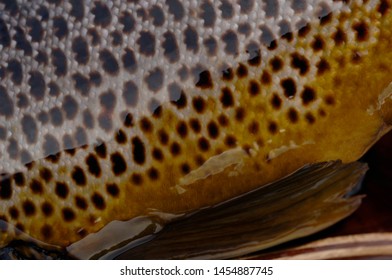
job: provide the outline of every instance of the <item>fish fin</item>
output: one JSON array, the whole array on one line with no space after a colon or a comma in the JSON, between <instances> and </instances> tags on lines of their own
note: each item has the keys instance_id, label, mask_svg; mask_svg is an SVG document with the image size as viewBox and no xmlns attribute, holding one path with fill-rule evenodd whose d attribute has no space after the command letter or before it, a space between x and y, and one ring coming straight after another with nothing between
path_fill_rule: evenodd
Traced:
<instances>
[{"instance_id":1,"label":"fish fin","mask_svg":"<svg viewBox=\"0 0 392 280\"><path fill-rule=\"evenodd\" d=\"M328 162L306 166L293 174L280 180L213 207L203 209L186 218L167 225L149 241L137 246L118 256L119 259L212 259L233 258L264 249L294 239L312 234L338 222L349 215L357 209L361 202L362 196L351 196L353 190L359 187L368 168L366 164L357 162L346 164L339 162Z\"/></svg>"}]
</instances>

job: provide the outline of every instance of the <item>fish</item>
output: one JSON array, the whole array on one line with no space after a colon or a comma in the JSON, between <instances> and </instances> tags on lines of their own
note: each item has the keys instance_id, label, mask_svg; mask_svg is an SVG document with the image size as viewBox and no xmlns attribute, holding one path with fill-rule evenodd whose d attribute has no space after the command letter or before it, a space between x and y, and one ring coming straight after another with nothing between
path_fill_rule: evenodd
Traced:
<instances>
[{"instance_id":1,"label":"fish","mask_svg":"<svg viewBox=\"0 0 392 280\"><path fill-rule=\"evenodd\" d=\"M151 1L1 0L0 8L0 248L16 240L28 240L60 248L66 248L100 232L115 221L140 221L140 217L155 217L164 221L226 201L283 178L308 165L339 160L346 164L356 161L374 143L391 128L392 120L392 55L390 51L392 26L391 0L320 1L316 0L282 1L278 0L194 1L165 0Z\"/></svg>"}]
</instances>

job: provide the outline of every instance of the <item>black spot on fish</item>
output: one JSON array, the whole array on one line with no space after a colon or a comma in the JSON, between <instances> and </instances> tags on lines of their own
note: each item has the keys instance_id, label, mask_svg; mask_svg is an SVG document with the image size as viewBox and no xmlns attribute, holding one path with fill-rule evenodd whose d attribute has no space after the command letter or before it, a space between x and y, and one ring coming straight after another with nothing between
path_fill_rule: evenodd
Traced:
<instances>
[{"instance_id":1,"label":"black spot on fish","mask_svg":"<svg viewBox=\"0 0 392 280\"><path fill-rule=\"evenodd\" d=\"M109 50L105 49L99 52L99 58L102 64L103 68L108 74L113 75L117 74L119 71L119 66L117 61L113 54L109 51Z\"/></svg>"},{"instance_id":2,"label":"black spot on fish","mask_svg":"<svg viewBox=\"0 0 392 280\"><path fill-rule=\"evenodd\" d=\"M63 118L62 111L57 107L53 107L49 112L50 117L51 119L51 123L55 126L60 126L62 125L64 120Z\"/></svg>"},{"instance_id":3,"label":"black spot on fish","mask_svg":"<svg viewBox=\"0 0 392 280\"><path fill-rule=\"evenodd\" d=\"M24 213L26 217L33 216L36 212L36 208L34 204L31 200L27 200L23 202L22 206Z\"/></svg>"},{"instance_id":4,"label":"black spot on fish","mask_svg":"<svg viewBox=\"0 0 392 280\"><path fill-rule=\"evenodd\" d=\"M47 21L49 18L49 12L46 6L42 5L37 9L37 10L36 14L40 16L42 21ZM79 0L75 0L77 1Z\"/></svg>"},{"instance_id":5,"label":"black spot on fish","mask_svg":"<svg viewBox=\"0 0 392 280\"><path fill-rule=\"evenodd\" d=\"M96 177L100 177L101 173L101 168L97 159L93 154L89 154L91 155L88 155L85 161L88 167L89 172Z\"/></svg>"},{"instance_id":6,"label":"black spot on fish","mask_svg":"<svg viewBox=\"0 0 392 280\"><path fill-rule=\"evenodd\" d=\"M105 113L101 113L98 117L98 123L101 128L107 132L111 131L113 127L113 124L111 116Z\"/></svg>"},{"instance_id":7,"label":"black spot on fish","mask_svg":"<svg viewBox=\"0 0 392 280\"><path fill-rule=\"evenodd\" d=\"M30 88L30 94L37 100L42 100L44 97L46 89L46 85L45 83L44 76L38 71L32 71L28 74L30 74L30 77L28 81Z\"/></svg>"},{"instance_id":8,"label":"black spot on fish","mask_svg":"<svg viewBox=\"0 0 392 280\"><path fill-rule=\"evenodd\" d=\"M147 31L142 31L141 33L140 31L140 36L137 40L136 42L139 46L139 52L144 55L147 56L153 56L155 53L155 44L156 44L155 40L155 36L151 33Z\"/></svg>"},{"instance_id":9,"label":"black spot on fish","mask_svg":"<svg viewBox=\"0 0 392 280\"><path fill-rule=\"evenodd\" d=\"M66 95L68 96L65 96L63 101L62 104L62 108L65 113L65 117L69 120L70 120L74 119L78 111L78 104L74 97L70 95Z\"/></svg>"},{"instance_id":10,"label":"black spot on fish","mask_svg":"<svg viewBox=\"0 0 392 280\"><path fill-rule=\"evenodd\" d=\"M114 183L110 183L106 185L106 190L109 195L113 197L118 197L120 191L118 186L116 186L118 185Z\"/></svg>"},{"instance_id":11,"label":"black spot on fish","mask_svg":"<svg viewBox=\"0 0 392 280\"><path fill-rule=\"evenodd\" d=\"M11 198L12 196L12 187L10 177L7 176L7 177L0 178L0 199L5 200L7 200Z\"/></svg>"},{"instance_id":12,"label":"black spot on fish","mask_svg":"<svg viewBox=\"0 0 392 280\"><path fill-rule=\"evenodd\" d=\"M93 115L91 114L90 110L86 109L83 112L82 117L83 115L83 123L86 128L90 129L94 128L94 124L95 124Z\"/></svg>"},{"instance_id":13,"label":"black spot on fish","mask_svg":"<svg viewBox=\"0 0 392 280\"><path fill-rule=\"evenodd\" d=\"M72 50L74 53L76 61L80 64L86 64L89 60L89 54L88 45L86 41L83 37L79 36L72 41Z\"/></svg>"},{"instance_id":14,"label":"black spot on fish","mask_svg":"<svg viewBox=\"0 0 392 280\"><path fill-rule=\"evenodd\" d=\"M71 16L75 17L76 20L81 21L84 17L85 9L84 4L84 0L70 0L71 8L72 6L70 13Z\"/></svg>"},{"instance_id":15,"label":"black spot on fish","mask_svg":"<svg viewBox=\"0 0 392 280\"><path fill-rule=\"evenodd\" d=\"M99 98L101 107L106 111L109 112L113 112L114 109L116 105L116 97L114 93L110 90L107 91L101 94Z\"/></svg>"},{"instance_id":16,"label":"black spot on fish","mask_svg":"<svg viewBox=\"0 0 392 280\"><path fill-rule=\"evenodd\" d=\"M238 49L239 45L238 38L235 32L231 30L230 30L223 34L222 39L225 44L225 48L224 49L227 54L233 55L237 55L239 50Z\"/></svg>"},{"instance_id":17,"label":"black spot on fish","mask_svg":"<svg viewBox=\"0 0 392 280\"><path fill-rule=\"evenodd\" d=\"M36 142L37 141L38 133L38 128L35 121L33 117L29 115L24 115L21 121L22 126L22 130L26 138L28 143L32 144Z\"/></svg>"},{"instance_id":18,"label":"black spot on fish","mask_svg":"<svg viewBox=\"0 0 392 280\"><path fill-rule=\"evenodd\" d=\"M57 154L60 150L60 145L56 138L50 134L46 134L45 137L45 139L43 145L44 154L45 156L49 156Z\"/></svg>"},{"instance_id":19,"label":"black spot on fish","mask_svg":"<svg viewBox=\"0 0 392 280\"><path fill-rule=\"evenodd\" d=\"M188 51L190 51L194 53L197 53L199 48L198 40L198 36L197 31L193 27L188 25L188 26L184 31L184 42Z\"/></svg>"},{"instance_id":20,"label":"black spot on fish","mask_svg":"<svg viewBox=\"0 0 392 280\"><path fill-rule=\"evenodd\" d=\"M18 60L14 59L13 59L8 62L7 70L11 73L11 79L15 85L20 85L23 79L23 72L22 65Z\"/></svg>"},{"instance_id":21,"label":"black spot on fish","mask_svg":"<svg viewBox=\"0 0 392 280\"><path fill-rule=\"evenodd\" d=\"M26 38L24 31L20 27L16 27L15 30L16 32L13 38L16 42L16 49L24 51L25 55L32 55L32 49L31 45L27 39Z\"/></svg>"},{"instance_id":22,"label":"black spot on fish","mask_svg":"<svg viewBox=\"0 0 392 280\"><path fill-rule=\"evenodd\" d=\"M132 73L136 72L137 68L137 63L133 50L126 48L124 54L122 55L122 59L123 65L126 71L130 72L128 73Z\"/></svg>"},{"instance_id":23,"label":"black spot on fish","mask_svg":"<svg viewBox=\"0 0 392 280\"><path fill-rule=\"evenodd\" d=\"M153 24L158 27L163 25L165 21L165 16L163 10L162 12L162 8L157 5L153 5L149 11L149 15L153 18Z\"/></svg>"},{"instance_id":24,"label":"black spot on fish","mask_svg":"<svg viewBox=\"0 0 392 280\"><path fill-rule=\"evenodd\" d=\"M62 216L64 221L67 222L72 222L76 217L75 213L74 212L71 208L67 208L67 207L62 209Z\"/></svg>"},{"instance_id":25,"label":"black spot on fish","mask_svg":"<svg viewBox=\"0 0 392 280\"><path fill-rule=\"evenodd\" d=\"M52 63L56 69L55 68L55 73L58 77L65 76L67 72L67 60L65 55L63 51L59 49L53 49L51 55Z\"/></svg>"},{"instance_id":26,"label":"black spot on fish","mask_svg":"<svg viewBox=\"0 0 392 280\"><path fill-rule=\"evenodd\" d=\"M234 14L234 10L232 4L227 0L222 0L221 3L221 5L219 7L221 11L222 17L225 19L230 19L232 18Z\"/></svg>"},{"instance_id":27,"label":"black spot on fish","mask_svg":"<svg viewBox=\"0 0 392 280\"><path fill-rule=\"evenodd\" d=\"M224 108L230 107L234 105L234 100L232 91L227 87L224 87L221 91L221 93L220 100Z\"/></svg>"},{"instance_id":28,"label":"black spot on fish","mask_svg":"<svg viewBox=\"0 0 392 280\"><path fill-rule=\"evenodd\" d=\"M169 13L171 13L174 17L175 21L179 21L184 17L185 13L185 11L181 1L177 0L166 0L166 4L168 5L169 9Z\"/></svg>"},{"instance_id":29,"label":"black spot on fish","mask_svg":"<svg viewBox=\"0 0 392 280\"><path fill-rule=\"evenodd\" d=\"M135 20L133 16L128 12L122 12L122 13L119 20L120 22L123 26L123 32L125 33L129 33L133 31L135 26Z\"/></svg>"},{"instance_id":30,"label":"black spot on fish","mask_svg":"<svg viewBox=\"0 0 392 280\"><path fill-rule=\"evenodd\" d=\"M35 42L39 42L41 41L43 37L44 31L41 24L39 20L35 18L30 18L28 19L27 19L26 23L30 30L29 33L30 36L32 41Z\"/></svg>"},{"instance_id":31,"label":"black spot on fish","mask_svg":"<svg viewBox=\"0 0 392 280\"><path fill-rule=\"evenodd\" d=\"M145 76L144 81L146 82L149 89L154 92L158 92L161 88L163 84L164 80L164 74L162 70L159 68L157 67L152 70Z\"/></svg>"},{"instance_id":32,"label":"black spot on fish","mask_svg":"<svg viewBox=\"0 0 392 280\"><path fill-rule=\"evenodd\" d=\"M145 160L145 148L143 143L140 139L139 137L134 137L132 140L132 149L133 159L136 163L140 165L144 164Z\"/></svg>"},{"instance_id":33,"label":"black spot on fish","mask_svg":"<svg viewBox=\"0 0 392 280\"><path fill-rule=\"evenodd\" d=\"M41 194L43 191L43 187L41 182L37 180L33 179L30 184L30 188L33 193L36 194Z\"/></svg>"},{"instance_id":34,"label":"black spot on fish","mask_svg":"<svg viewBox=\"0 0 392 280\"><path fill-rule=\"evenodd\" d=\"M107 154L107 149L105 143L103 143L99 145L94 148L95 151L100 158L106 158Z\"/></svg>"},{"instance_id":35,"label":"black spot on fish","mask_svg":"<svg viewBox=\"0 0 392 280\"><path fill-rule=\"evenodd\" d=\"M6 89L2 86L0 84L0 116L10 117L13 115L14 111L14 104Z\"/></svg>"},{"instance_id":36,"label":"black spot on fish","mask_svg":"<svg viewBox=\"0 0 392 280\"><path fill-rule=\"evenodd\" d=\"M206 70L199 73L199 79L196 84L196 87L203 89L208 89L213 88L213 84L210 72L207 70Z\"/></svg>"},{"instance_id":37,"label":"black spot on fish","mask_svg":"<svg viewBox=\"0 0 392 280\"><path fill-rule=\"evenodd\" d=\"M113 154L110 157L112 165L112 170L114 174L114 175L118 176L122 174L126 171L127 167L127 165L124 158L123 157L120 153L117 152Z\"/></svg>"},{"instance_id":38,"label":"black spot on fish","mask_svg":"<svg viewBox=\"0 0 392 280\"><path fill-rule=\"evenodd\" d=\"M216 13L213 6L210 1L206 0L204 0L201 5L200 7L201 11L199 15L199 16L204 22L204 27L213 27L215 23L216 19Z\"/></svg>"},{"instance_id":39,"label":"black spot on fish","mask_svg":"<svg viewBox=\"0 0 392 280\"><path fill-rule=\"evenodd\" d=\"M267 17L277 17L279 9L279 1L273 0L263 0L264 4L264 10L266 14Z\"/></svg>"},{"instance_id":40,"label":"black spot on fish","mask_svg":"<svg viewBox=\"0 0 392 280\"><path fill-rule=\"evenodd\" d=\"M19 154L19 149L17 141L13 138L10 138L9 140L9 144L7 148L7 152L12 159L17 159L17 158Z\"/></svg>"},{"instance_id":41,"label":"black spot on fish","mask_svg":"<svg viewBox=\"0 0 392 280\"><path fill-rule=\"evenodd\" d=\"M72 75L72 77L74 84L75 90L82 94L83 96L87 96L89 94L90 90L90 80L85 76L78 72Z\"/></svg>"},{"instance_id":42,"label":"black spot on fish","mask_svg":"<svg viewBox=\"0 0 392 280\"><path fill-rule=\"evenodd\" d=\"M108 26L111 23L112 17L111 13L107 5L101 2L96 1L94 4L95 4L94 8L91 10L94 16L94 24L97 25L104 27Z\"/></svg>"},{"instance_id":43,"label":"black spot on fish","mask_svg":"<svg viewBox=\"0 0 392 280\"><path fill-rule=\"evenodd\" d=\"M46 202L43 202L41 206L41 210L44 215L44 216L48 217L52 215L54 211L53 207L50 203Z\"/></svg>"},{"instance_id":44,"label":"black spot on fish","mask_svg":"<svg viewBox=\"0 0 392 280\"><path fill-rule=\"evenodd\" d=\"M93 204L96 209L101 210L105 209L106 205L105 206L105 201L102 195L96 192L91 196L91 200Z\"/></svg>"},{"instance_id":45,"label":"black spot on fish","mask_svg":"<svg viewBox=\"0 0 392 280\"><path fill-rule=\"evenodd\" d=\"M217 43L216 39L212 36L211 36L207 38L202 42L207 50L208 55L212 57L217 54Z\"/></svg>"},{"instance_id":46,"label":"black spot on fish","mask_svg":"<svg viewBox=\"0 0 392 280\"><path fill-rule=\"evenodd\" d=\"M177 62L179 59L179 50L175 35L170 31L168 31L164 33L164 41L162 42L162 46L164 49L164 54L165 56L171 64L172 63Z\"/></svg>"},{"instance_id":47,"label":"black spot on fish","mask_svg":"<svg viewBox=\"0 0 392 280\"><path fill-rule=\"evenodd\" d=\"M131 107L135 107L137 105L138 101L138 88L135 83L131 80L124 83L123 92L122 96L123 96L124 101L126 104L127 105Z\"/></svg>"},{"instance_id":48,"label":"black spot on fish","mask_svg":"<svg viewBox=\"0 0 392 280\"><path fill-rule=\"evenodd\" d=\"M60 40L66 37L67 36L69 31L68 30L67 22L63 17L59 16L53 19L53 27L55 36L59 38Z\"/></svg>"},{"instance_id":49,"label":"black spot on fish","mask_svg":"<svg viewBox=\"0 0 392 280\"><path fill-rule=\"evenodd\" d=\"M246 14L250 13L252 10L254 6L254 0L237 0L237 2L240 6L241 10L241 13Z\"/></svg>"},{"instance_id":50,"label":"black spot on fish","mask_svg":"<svg viewBox=\"0 0 392 280\"><path fill-rule=\"evenodd\" d=\"M77 207L78 208L82 210L83 210L87 209L88 205L86 201L83 197L77 196L75 196L75 203Z\"/></svg>"},{"instance_id":51,"label":"black spot on fish","mask_svg":"<svg viewBox=\"0 0 392 280\"><path fill-rule=\"evenodd\" d=\"M291 78L286 78L281 81L281 85L284 91L285 96L288 98L292 98L295 96L296 92L296 85L293 79Z\"/></svg>"}]
</instances>

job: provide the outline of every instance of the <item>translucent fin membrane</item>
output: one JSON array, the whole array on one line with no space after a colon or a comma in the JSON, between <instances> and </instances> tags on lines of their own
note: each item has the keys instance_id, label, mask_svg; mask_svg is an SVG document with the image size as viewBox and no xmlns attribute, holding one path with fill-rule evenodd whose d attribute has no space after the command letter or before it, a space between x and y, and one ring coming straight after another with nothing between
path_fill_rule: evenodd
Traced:
<instances>
[{"instance_id":1,"label":"translucent fin membrane","mask_svg":"<svg viewBox=\"0 0 392 280\"><path fill-rule=\"evenodd\" d=\"M129 250L117 257L121 259L184 259L193 258L200 259L233 258L270 247L290 240L311 234L327 227L346 217L356 210L361 201L361 196L348 196L352 191L358 188L367 169L367 165L362 163L343 164L339 162L330 162L308 166L281 180L214 207L202 210L187 218L168 225L151 240Z\"/></svg>"}]
</instances>

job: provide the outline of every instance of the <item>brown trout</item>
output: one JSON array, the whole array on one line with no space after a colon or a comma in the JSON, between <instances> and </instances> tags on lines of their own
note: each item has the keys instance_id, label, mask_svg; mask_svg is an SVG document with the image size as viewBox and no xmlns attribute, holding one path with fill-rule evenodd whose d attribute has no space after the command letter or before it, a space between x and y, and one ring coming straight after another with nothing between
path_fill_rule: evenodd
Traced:
<instances>
[{"instance_id":1,"label":"brown trout","mask_svg":"<svg viewBox=\"0 0 392 280\"><path fill-rule=\"evenodd\" d=\"M0 248L13 240L30 238L38 242L64 248L100 231L112 221L125 221L162 213L177 215L217 204L284 177L306 165L337 160L347 163L356 160L389 129L392 122L392 33L391 1L387 0L289 0L201 0L114 1L66 0L0 0L0 7L0 206Z\"/></svg>"}]
</instances>

